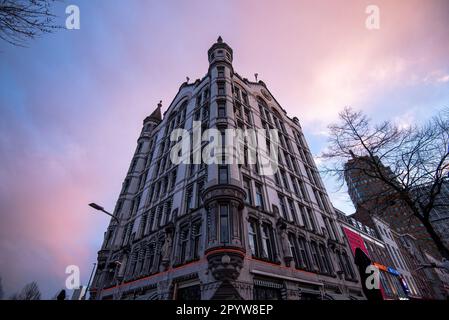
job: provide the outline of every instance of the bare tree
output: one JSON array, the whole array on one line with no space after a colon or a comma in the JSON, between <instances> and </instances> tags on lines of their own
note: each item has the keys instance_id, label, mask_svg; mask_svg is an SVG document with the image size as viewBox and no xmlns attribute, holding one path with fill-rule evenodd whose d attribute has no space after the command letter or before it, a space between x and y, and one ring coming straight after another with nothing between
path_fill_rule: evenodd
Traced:
<instances>
[{"instance_id":1,"label":"bare tree","mask_svg":"<svg viewBox=\"0 0 449 320\"><path fill-rule=\"evenodd\" d=\"M33 39L42 34L49 33L59 27L54 23L55 16L51 11L51 6L56 0L0 0L0 39L17 46L25 46L27 40Z\"/></svg>"},{"instance_id":2,"label":"bare tree","mask_svg":"<svg viewBox=\"0 0 449 320\"><path fill-rule=\"evenodd\" d=\"M437 200L449 171L449 109L443 110L423 125L414 125L407 127L400 127L390 121L386 121L377 125L372 125L370 119L360 112L356 112L349 108L345 108L339 115L339 122L329 126L330 133L328 149L321 155L325 162L324 172L338 178L343 184L348 165L354 157L359 161L351 166L350 170L357 170L376 183L384 185L374 197L378 207L388 206L390 201L398 201L407 208L411 215L417 218L424 226L442 257L449 259L449 251L434 228L430 221L431 212L440 207L449 208L449 204Z\"/></svg>"},{"instance_id":3,"label":"bare tree","mask_svg":"<svg viewBox=\"0 0 449 320\"><path fill-rule=\"evenodd\" d=\"M41 294L37 284L35 281L34 281L26 285L25 286L17 296L17 300L40 300L41 298Z\"/></svg>"}]
</instances>

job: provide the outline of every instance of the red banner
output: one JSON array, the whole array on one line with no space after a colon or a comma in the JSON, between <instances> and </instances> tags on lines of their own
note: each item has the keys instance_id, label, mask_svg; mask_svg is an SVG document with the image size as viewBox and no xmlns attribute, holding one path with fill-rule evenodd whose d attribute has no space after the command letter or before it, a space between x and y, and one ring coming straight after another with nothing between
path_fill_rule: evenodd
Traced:
<instances>
[{"instance_id":1,"label":"red banner","mask_svg":"<svg viewBox=\"0 0 449 320\"><path fill-rule=\"evenodd\" d=\"M353 255L355 254L355 248L360 248L369 258L369 254L365 246L363 239L360 235L345 227L343 227L343 229L347 238L352 251Z\"/></svg>"}]
</instances>

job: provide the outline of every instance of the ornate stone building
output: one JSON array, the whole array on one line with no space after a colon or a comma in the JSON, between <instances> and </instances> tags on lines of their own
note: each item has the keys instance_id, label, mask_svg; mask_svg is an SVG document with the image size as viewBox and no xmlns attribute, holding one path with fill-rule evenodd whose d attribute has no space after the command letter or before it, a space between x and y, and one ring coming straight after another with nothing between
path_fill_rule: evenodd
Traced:
<instances>
[{"instance_id":1,"label":"ornate stone building","mask_svg":"<svg viewBox=\"0 0 449 320\"><path fill-rule=\"evenodd\" d=\"M160 105L144 122L138 144L113 214L118 219L112 219L106 232L103 244L98 254L98 266L90 292L93 299L349 299L363 299L360 283L341 229L337 225L336 216L305 140L298 119L289 117L262 81L253 82L238 75L233 68L233 50L219 38L208 51L209 69L204 77L191 83L184 82L162 118ZM174 128L182 128L192 132L193 121L201 121L201 129L215 128L221 132L226 129L278 129L280 146L277 155L279 159L279 170L273 175L263 175L258 164L248 163L246 155L242 164L210 164L190 162L176 165L170 160L170 151L176 142L171 141L170 136ZM199 147L202 151L208 142L204 142ZM254 146L246 144L245 150Z\"/></svg>"}]
</instances>

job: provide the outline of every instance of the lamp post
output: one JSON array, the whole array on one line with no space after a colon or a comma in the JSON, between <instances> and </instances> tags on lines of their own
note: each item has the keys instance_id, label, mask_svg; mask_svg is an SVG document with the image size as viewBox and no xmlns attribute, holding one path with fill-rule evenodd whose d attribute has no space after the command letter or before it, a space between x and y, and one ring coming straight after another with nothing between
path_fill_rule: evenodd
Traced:
<instances>
[{"instance_id":1,"label":"lamp post","mask_svg":"<svg viewBox=\"0 0 449 320\"><path fill-rule=\"evenodd\" d=\"M105 208L95 203L89 203L88 205L94 209L102 212L109 216L116 222L119 227L120 225L120 220L115 216L109 212L104 209ZM96 264L94 262L94 264L88 286L89 287L91 280L93 274L95 269ZM86 290L86 295L87 293L87 291L88 287Z\"/></svg>"},{"instance_id":2,"label":"lamp post","mask_svg":"<svg viewBox=\"0 0 449 320\"><path fill-rule=\"evenodd\" d=\"M101 211L109 216L111 216L119 225L120 223L120 222L118 218L112 214L108 212L101 206L95 203L90 203L89 206L99 211Z\"/></svg>"},{"instance_id":3,"label":"lamp post","mask_svg":"<svg viewBox=\"0 0 449 320\"><path fill-rule=\"evenodd\" d=\"M89 278L88 283L83 296L81 300L86 300L86 298L91 282L95 269L96 265L96 263L93 263L93 267Z\"/></svg>"}]
</instances>

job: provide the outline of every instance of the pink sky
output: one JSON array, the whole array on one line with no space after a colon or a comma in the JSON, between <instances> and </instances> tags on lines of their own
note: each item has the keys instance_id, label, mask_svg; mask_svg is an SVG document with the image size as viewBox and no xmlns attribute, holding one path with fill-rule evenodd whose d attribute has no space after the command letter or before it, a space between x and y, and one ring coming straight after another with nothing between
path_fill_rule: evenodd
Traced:
<instances>
[{"instance_id":1,"label":"pink sky","mask_svg":"<svg viewBox=\"0 0 449 320\"><path fill-rule=\"evenodd\" d=\"M345 105L363 110L376 120L394 119L404 124L427 117L449 102L449 3L445 1L342 1L127 1L97 1L71 1L81 8L81 30L63 31L34 40L27 49L10 47L0 42L0 182L0 273L8 295L18 290L27 282L37 279L47 298L64 286L66 265L80 265L83 281L87 280L108 221L107 217L92 213L86 203L95 201L112 210L134 149L143 118L150 113L161 98L166 108L186 76L193 80L207 73L207 50L220 34L234 50L234 68L240 75L252 79L256 71L290 115L299 117L314 154L325 147L326 126ZM380 30L370 31L365 28L365 8L369 3L380 7ZM332 182L327 182L335 205L351 211L344 193L334 193ZM64 15L64 7L58 4L58 14Z\"/></svg>"}]
</instances>

